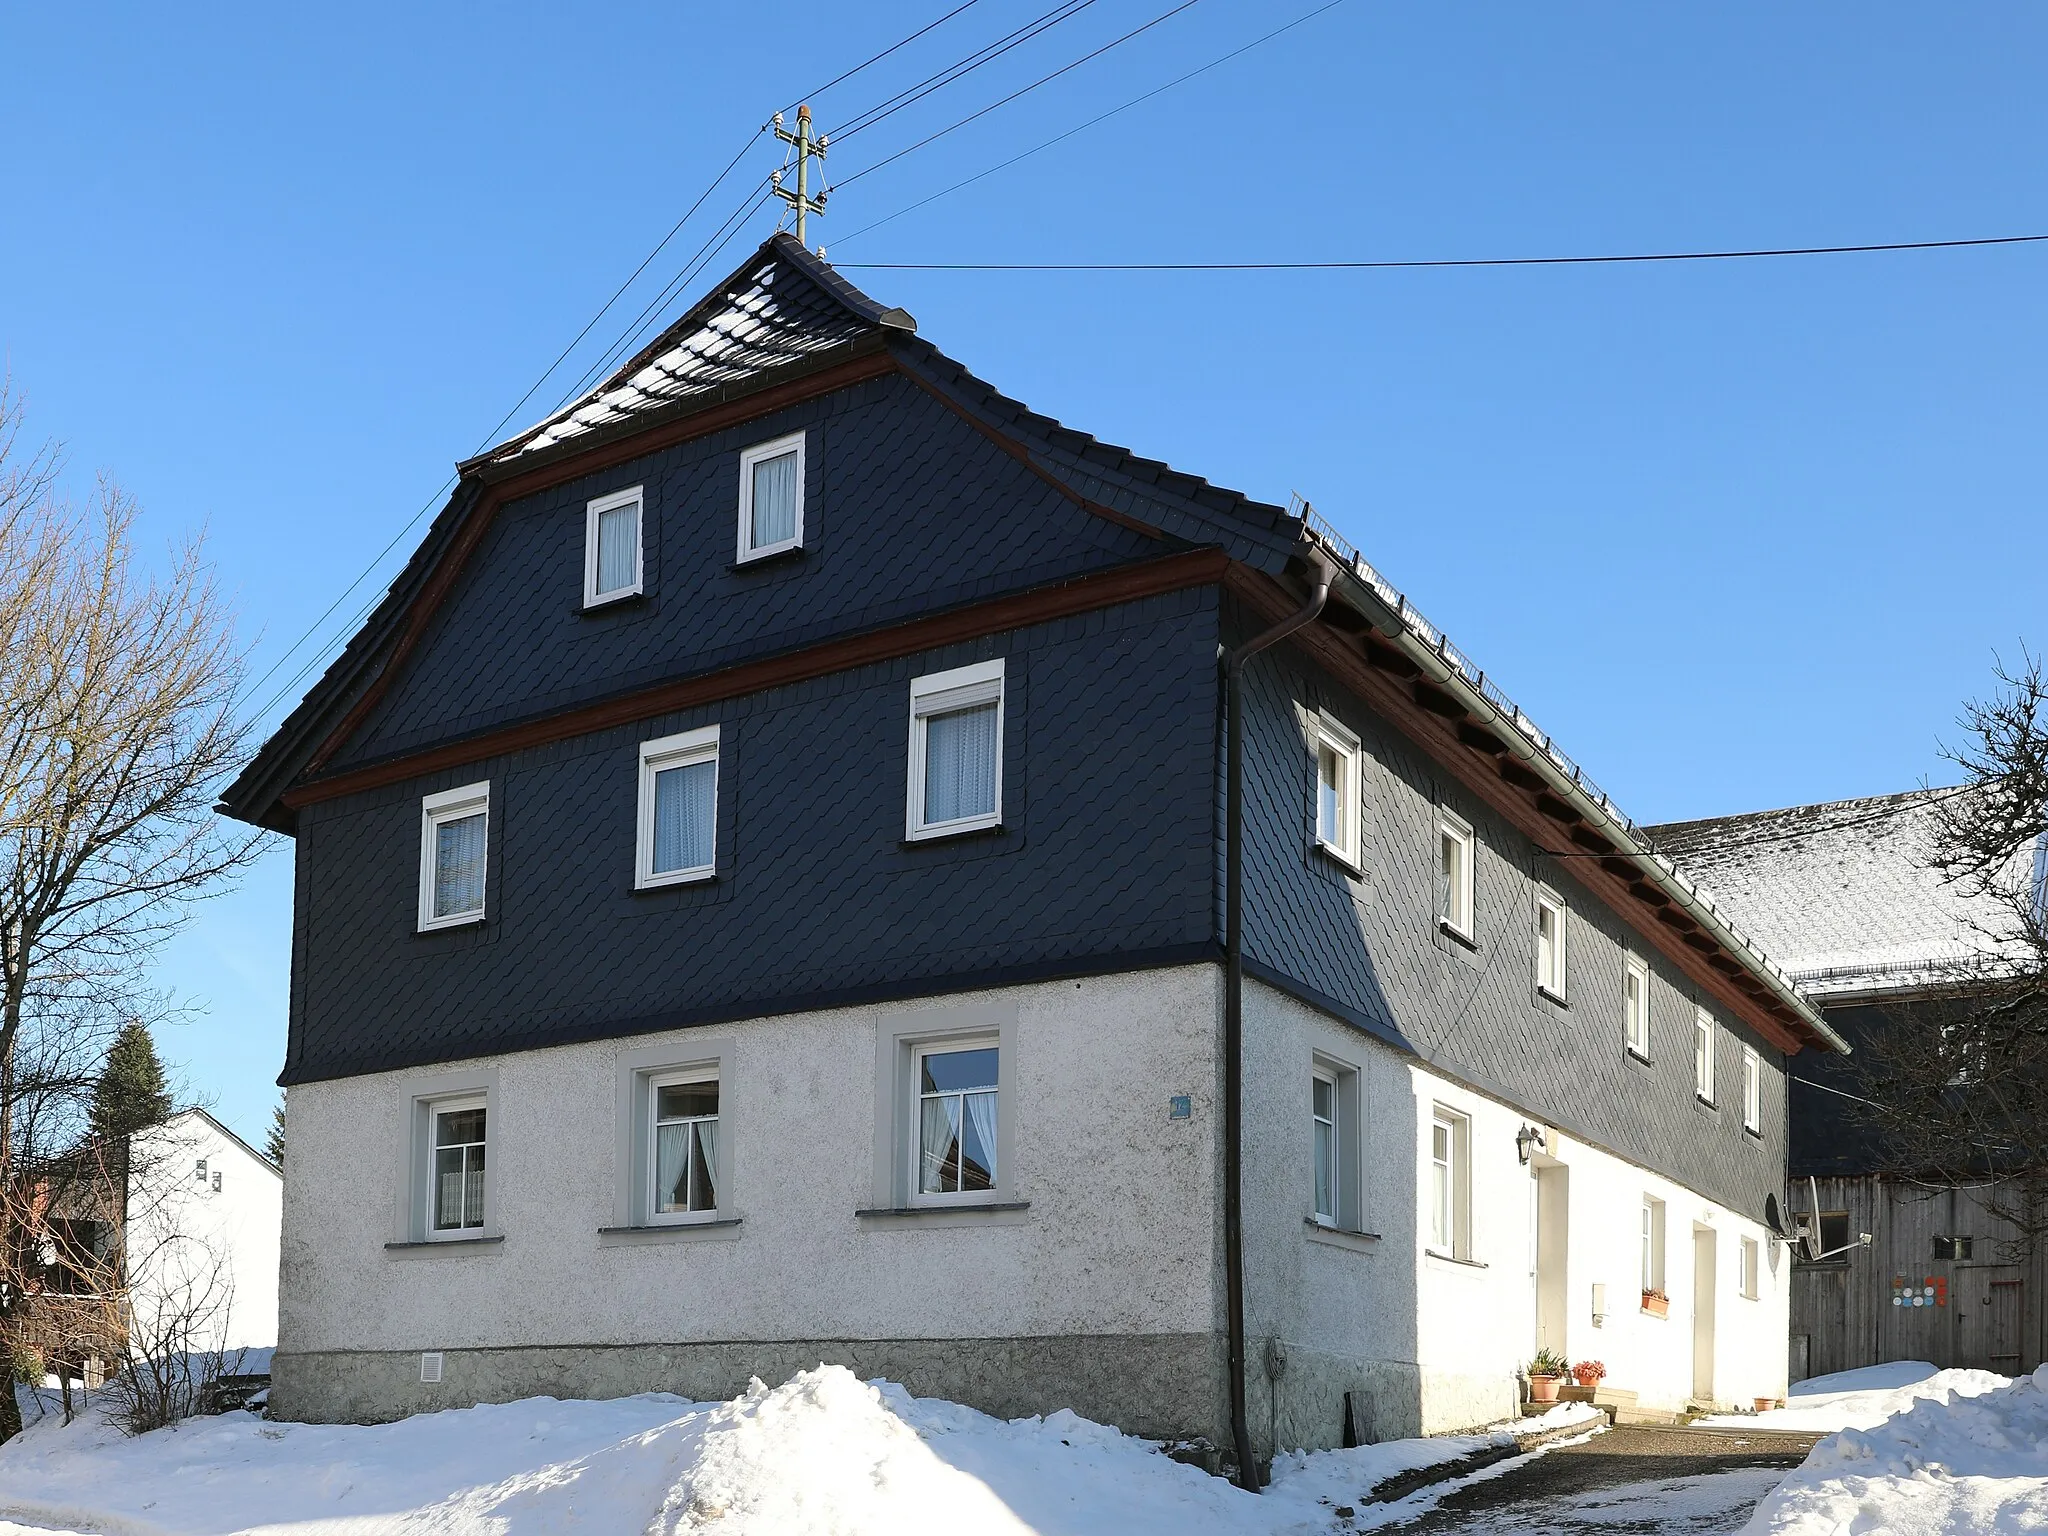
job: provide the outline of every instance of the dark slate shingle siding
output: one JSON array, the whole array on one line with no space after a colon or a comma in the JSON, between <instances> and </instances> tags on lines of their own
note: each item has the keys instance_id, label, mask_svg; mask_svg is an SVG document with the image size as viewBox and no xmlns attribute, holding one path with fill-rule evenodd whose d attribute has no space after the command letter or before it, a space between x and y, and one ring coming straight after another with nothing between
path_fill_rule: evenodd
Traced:
<instances>
[{"instance_id":1,"label":"dark slate shingle siding","mask_svg":"<svg viewBox=\"0 0 2048 1536\"><path fill-rule=\"evenodd\" d=\"M522 498L501 509L401 676L333 765L340 768L634 688L1163 552L1159 543L1081 509L907 379L890 376ZM801 429L808 433L804 555L734 571L739 454L743 448ZM644 485L644 600L590 615L580 611L586 502L636 484Z\"/></svg>"},{"instance_id":2,"label":"dark slate shingle siding","mask_svg":"<svg viewBox=\"0 0 2048 1536\"><path fill-rule=\"evenodd\" d=\"M1216 592L1207 588L1165 596L590 736L307 809L299 856L320 871L303 908L288 1081L315 1079L649 1027L665 1016L889 986L905 979L983 974L1179 949L1198 954L1211 939L1210 784L1213 776ZM1007 657L1005 835L909 848L902 846L909 679L996 654ZM646 896L630 891L638 741L714 722L721 726L719 882ZM487 924L423 937L414 933L421 795L488 776L493 787Z\"/></svg>"},{"instance_id":3,"label":"dark slate shingle siding","mask_svg":"<svg viewBox=\"0 0 2048 1536\"><path fill-rule=\"evenodd\" d=\"M1725 1030L1716 1064L1717 1112L1696 1107L1693 1090L1694 987L1588 891L1382 720L1288 647L1255 658L1246 679L1247 958L1333 1001L1361 1023L1451 1074L1756 1218L1783 1178L1786 1112L1783 1057L1715 1006ZM1302 723L1304 704L1326 709L1361 736L1365 752L1364 880L1351 880L1311 848L1313 760ZM1437 797L1476 829L1476 950L1467 951L1436 931ZM1534 886L1539 877L1569 902L1567 1010L1539 1000L1534 984ZM1622 945L1646 959L1652 970L1651 1067L1631 1061L1622 1046ZM1763 1060L1763 1138L1741 1130L1741 1050L1756 1045Z\"/></svg>"}]
</instances>

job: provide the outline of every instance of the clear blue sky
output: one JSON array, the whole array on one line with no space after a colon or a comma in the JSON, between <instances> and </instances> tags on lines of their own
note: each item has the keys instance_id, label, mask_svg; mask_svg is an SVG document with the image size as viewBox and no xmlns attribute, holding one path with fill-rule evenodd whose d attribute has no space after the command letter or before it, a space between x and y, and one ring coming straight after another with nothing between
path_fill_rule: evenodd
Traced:
<instances>
[{"instance_id":1,"label":"clear blue sky","mask_svg":"<svg viewBox=\"0 0 2048 1536\"><path fill-rule=\"evenodd\" d=\"M1935 748L1961 697L1985 686L1993 652L2044 640L2042 461L2048 246L1679 266L1237 276L850 274L952 354L1041 411L1256 496L1308 495L1644 821L1898 790L1943 772ZM77 481L105 468L144 502L152 541L203 525L262 672L432 495L772 110L942 13L949 4L790 4L295 8L9 8L0 15L0 141L11 146L0 214L0 350L41 431L67 440ZM1851 243L2047 232L2048 12L2037 5L1394 5L1356 0L1035 158L857 239L854 230L1203 63L1318 4L1204 0L1128 44L841 191L816 233L835 261L1421 258ZM281 842L236 894L209 905L164 957L162 979L201 1010L163 1046L245 1135L261 1132L284 1047L291 855ZM1100 0L1047 34L837 148L837 180L1158 14L1171 0ZM817 100L826 128L1043 11L1052 0L982 0L920 42ZM538 415L741 198L730 181L520 420ZM758 216L689 296L773 227ZM764 138L741 166L751 180L780 158Z\"/></svg>"}]
</instances>

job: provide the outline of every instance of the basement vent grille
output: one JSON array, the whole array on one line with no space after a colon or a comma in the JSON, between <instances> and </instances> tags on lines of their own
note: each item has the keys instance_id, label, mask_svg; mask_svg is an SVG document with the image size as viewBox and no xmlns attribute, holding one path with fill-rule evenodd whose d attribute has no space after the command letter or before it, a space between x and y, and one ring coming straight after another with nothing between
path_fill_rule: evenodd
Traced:
<instances>
[{"instance_id":1,"label":"basement vent grille","mask_svg":"<svg viewBox=\"0 0 2048 1536\"><path fill-rule=\"evenodd\" d=\"M444 1355L440 1352L423 1352L420 1358L420 1383L425 1384L439 1384L442 1380Z\"/></svg>"}]
</instances>

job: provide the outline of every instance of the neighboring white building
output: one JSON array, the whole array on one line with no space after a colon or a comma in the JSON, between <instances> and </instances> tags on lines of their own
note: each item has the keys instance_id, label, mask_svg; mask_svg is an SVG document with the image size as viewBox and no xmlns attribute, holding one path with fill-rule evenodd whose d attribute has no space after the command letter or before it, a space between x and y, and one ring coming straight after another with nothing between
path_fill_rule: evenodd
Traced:
<instances>
[{"instance_id":1,"label":"neighboring white building","mask_svg":"<svg viewBox=\"0 0 2048 1536\"><path fill-rule=\"evenodd\" d=\"M132 1342L138 1345L175 1327L186 1336L189 1349L234 1351L272 1347L277 1340L283 1187L281 1171L209 1113L195 1107L131 1139L122 1255L128 1282Z\"/></svg>"}]
</instances>

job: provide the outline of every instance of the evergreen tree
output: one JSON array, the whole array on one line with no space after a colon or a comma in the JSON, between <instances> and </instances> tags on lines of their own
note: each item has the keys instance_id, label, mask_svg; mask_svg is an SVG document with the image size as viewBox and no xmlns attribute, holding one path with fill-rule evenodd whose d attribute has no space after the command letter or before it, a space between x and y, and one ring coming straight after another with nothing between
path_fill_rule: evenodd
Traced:
<instances>
[{"instance_id":1,"label":"evergreen tree","mask_svg":"<svg viewBox=\"0 0 2048 1536\"><path fill-rule=\"evenodd\" d=\"M272 1119L266 1140L265 1153L270 1160L281 1168L284 1154L285 1114L284 1106L281 1102L274 1106Z\"/></svg>"},{"instance_id":2,"label":"evergreen tree","mask_svg":"<svg viewBox=\"0 0 2048 1536\"><path fill-rule=\"evenodd\" d=\"M172 1112L164 1071L147 1026L133 1021L118 1031L94 1091L90 1111L90 1125L93 1135L113 1142L166 1120Z\"/></svg>"}]
</instances>

